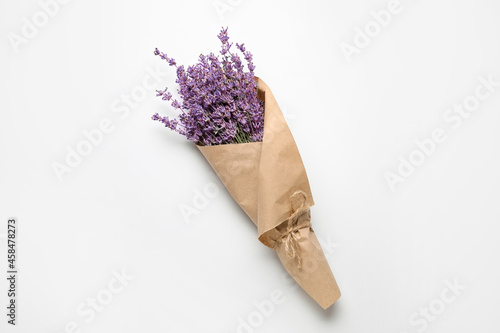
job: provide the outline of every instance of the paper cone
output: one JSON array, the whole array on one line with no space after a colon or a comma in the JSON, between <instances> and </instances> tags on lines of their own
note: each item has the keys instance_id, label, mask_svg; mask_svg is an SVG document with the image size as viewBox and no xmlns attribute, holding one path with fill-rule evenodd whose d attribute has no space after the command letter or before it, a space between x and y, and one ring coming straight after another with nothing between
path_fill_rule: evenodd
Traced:
<instances>
[{"instance_id":1,"label":"paper cone","mask_svg":"<svg viewBox=\"0 0 500 333\"><path fill-rule=\"evenodd\" d=\"M257 78L259 98L265 102L264 131L263 142L206 146L197 146L234 198L258 228L258 239L267 246L275 250L284 267L303 289L325 309L334 303L340 296L340 291L319 243L310 224L310 208L314 203L306 172L294 140L286 122L270 89L261 79Z\"/></svg>"}]
</instances>

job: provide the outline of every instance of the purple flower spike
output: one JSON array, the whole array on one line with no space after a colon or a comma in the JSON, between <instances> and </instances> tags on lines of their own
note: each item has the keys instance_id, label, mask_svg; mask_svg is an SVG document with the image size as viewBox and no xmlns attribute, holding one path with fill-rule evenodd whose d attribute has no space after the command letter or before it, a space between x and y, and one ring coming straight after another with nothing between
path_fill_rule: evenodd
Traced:
<instances>
[{"instance_id":1,"label":"purple flower spike","mask_svg":"<svg viewBox=\"0 0 500 333\"><path fill-rule=\"evenodd\" d=\"M176 109L180 108L180 105L178 101L177 100L173 100L172 104L171 102L172 107L176 108Z\"/></svg>"},{"instance_id":2,"label":"purple flower spike","mask_svg":"<svg viewBox=\"0 0 500 333\"><path fill-rule=\"evenodd\" d=\"M169 92L168 92L164 94L163 95L162 99L168 101L172 98L172 94Z\"/></svg>"},{"instance_id":3,"label":"purple flower spike","mask_svg":"<svg viewBox=\"0 0 500 333\"><path fill-rule=\"evenodd\" d=\"M218 37L222 43L222 44L226 44L228 42L229 38L227 35L227 31L228 29L226 26L225 30L223 27L222 29L218 36Z\"/></svg>"},{"instance_id":4,"label":"purple flower spike","mask_svg":"<svg viewBox=\"0 0 500 333\"><path fill-rule=\"evenodd\" d=\"M240 45L241 44L236 43L236 46L243 54L245 51L244 43Z\"/></svg>"}]
</instances>

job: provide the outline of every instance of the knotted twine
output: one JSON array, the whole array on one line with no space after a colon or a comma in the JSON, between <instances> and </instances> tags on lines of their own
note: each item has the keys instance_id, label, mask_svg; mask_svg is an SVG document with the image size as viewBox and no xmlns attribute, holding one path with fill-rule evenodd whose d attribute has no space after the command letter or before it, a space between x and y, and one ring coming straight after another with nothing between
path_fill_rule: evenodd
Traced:
<instances>
[{"instance_id":1,"label":"knotted twine","mask_svg":"<svg viewBox=\"0 0 500 333\"><path fill-rule=\"evenodd\" d=\"M306 193L299 189L290 196L291 210L291 215L286 221L287 227L279 239L277 239L275 248L280 244L284 244L285 251L289 257L296 258L298 268L302 268L302 259L300 255L300 248L298 241L300 237L299 233L300 229L311 227L310 216L309 217L310 211L309 206L306 205L307 199ZM308 218L306 223L299 224L300 218L303 214L307 214Z\"/></svg>"}]
</instances>

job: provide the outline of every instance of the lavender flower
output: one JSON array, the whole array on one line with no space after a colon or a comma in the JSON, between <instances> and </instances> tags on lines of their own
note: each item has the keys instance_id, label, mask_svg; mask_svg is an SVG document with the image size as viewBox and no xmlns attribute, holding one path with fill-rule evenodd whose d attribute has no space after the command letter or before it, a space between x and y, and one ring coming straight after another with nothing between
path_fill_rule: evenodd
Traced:
<instances>
[{"instance_id":1,"label":"lavender flower","mask_svg":"<svg viewBox=\"0 0 500 333\"><path fill-rule=\"evenodd\" d=\"M252 54L244 48L244 44L236 44L236 48L243 54L248 71L246 71L239 55L230 51L232 45L227 34L227 28L222 28L218 36L221 43L220 57L211 53L207 55L200 55L197 63L184 69L184 66L177 66L176 61L157 49L153 52L170 65L176 67L177 82L179 85L178 92L183 102L177 101L167 89L157 91L157 96L170 103L173 108L180 110L178 120L160 116L156 114L152 116L153 120L161 122L167 127L185 136L190 140L199 145L212 145L261 141L263 136L264 106L257 96L257 84L255 80L253 58Z\"/></svg>"}]
</instances>

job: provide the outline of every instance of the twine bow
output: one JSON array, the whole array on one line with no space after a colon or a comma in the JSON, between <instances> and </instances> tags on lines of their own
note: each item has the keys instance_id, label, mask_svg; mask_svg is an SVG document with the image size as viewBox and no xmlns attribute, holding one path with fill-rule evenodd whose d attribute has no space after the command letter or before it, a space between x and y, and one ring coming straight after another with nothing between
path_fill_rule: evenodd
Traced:
<instances>
[{"instance_id":1,"label":"twine bow","mask_svg":"<svg viewBox=\"0 0 500 333\"><path fill-rule=\"evenodd\" d=\"M310 210L308 206L306 206L307 196L305 192L298 190L290 196L291 208L291 214L287 221L287 228L277 241L277 244L281 243L284 244L284 249L288 256L297 260L298 268L301 268L302 264L302 259L300 255L300 248L298 242L300 235L298 235L299 230L303 228L310 228L311 224L309 216L306 223L299 224L300 218L303 214L309 214Z\"/></svg>"}]
</instances>

